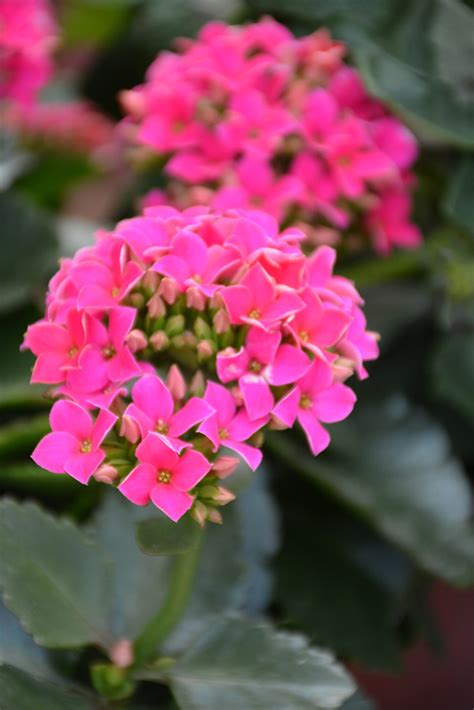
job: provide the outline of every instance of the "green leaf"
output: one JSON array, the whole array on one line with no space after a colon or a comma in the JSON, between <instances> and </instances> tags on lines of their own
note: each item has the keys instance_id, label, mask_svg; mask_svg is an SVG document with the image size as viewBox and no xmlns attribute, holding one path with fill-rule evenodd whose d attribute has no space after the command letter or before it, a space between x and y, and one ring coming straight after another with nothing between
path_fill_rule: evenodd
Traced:
<instances>
[{"instance_id":1,"label":"green leaf","mask_svg":"<svg viewBox=\"0 0 474 710\"><path fill-rule=\"evenodd\" d=\"M454 175L448 190L444 203L444 211L454 222L474 234L474 201L472 195L472 187L474 184L474 159L470 156L464 157Z\"/></svg>"},{"instance_id":2,"label":"green leaf","mask_svg":"<svg viewBox=\"0 0 474 710\"><path fill-rule=\"evenodd\" d=\"M0 310L5 311L28 300L36 287L42 285L46 276L56 262L56 240L52 226L46 215L24 198L12 192L0 193L0 223L2 227L2 259L0 263Z\"/></svg>"},{"instance_id":3,"label":"green leaf","mask_svg":"<svg viewBox=\"0 0 474 710\"><path fill-rule=\"evenodd\" d=\"M9 665L1 665L0 671L1 705L2 710L31 710L35 708L43 710L100 710L101 706L99 699L95 699L78 691L66 688L35 677Z\"/></svg>"},{"instance_id":4,"label":"green leaf","mask_svg":"<svg viewBox=\"0 0 474 710\"><path fill-rule=\"evenodd\" d=\"M472 74L474 63L474 11L464 3L457 0L439 0L433 21L431 33L431 39L436 51L435 56L435 64L440 78L450 85L458 98L462 101L468 102L474 100L474 86Z\"/></svg>"},{"instance_id":5,"label":"green leaf","mask_svg":"<svg viewBox=\"0 0 474 710\"><path fill-rule=\"evenodd\" d=\"M3 591L5 603L19 618L25 630L32 634L38 644L51 648L71 648L89 644L97 644L105 648L110 646L111 636L105 627L110 593L108 583L108 565L96 545L89 541L78 528L69 521L55 519L32 503L20 504L8 499L0 501L0 587Z\"/></svg>"},{"instance_id":6,"label":"green leaf","mask_svg":"<svg viewBox=\"0 0 474 710\"><path fill-rule=\"evenodd\" d=\"M8 665L31 674L55 680L57 676L50 665L46 651L35 644L32 637L22 629L17 618L0 602L0 626L1 630L0 641L0 666Z\"/></svg>"},{"instance_id":7,"label":"green leaf","mask_svg":"<svg viewBox=\"0 0 474 710\"><path fill-rule=\"evenodd\" d=\"M101 45L107 43L121 32L126 25L133 5L137 5L140 0L75 0L75 2L65 4L61 18L62 40L67 46L86 45Z\"/></svg>"},{"instance_id":8,"label":"green leaf","mask_svg":"<svg viewBox=\"0 0 474 710\"><path fill-rule=\"evenodd\" d=\"M469 332L465 333L455 332L444 337L434 353L433 366L433 388L435 393L440 399L449 404L460 412L469 420L474 423L474 334Z\"/></svg>"},{"instance_id":9,"label":"green leaf","mask_svg":"<svg viewBox=\"0 0 474 710\"><path fill-rule=\"evenodd\" d=\"M233 708L270 708L285 710L289 708L308 709L338 708L354 691L353 683L343 668L327 653L309 647L303 637L293 634L278 632L266 625L253 623L241 618L218 620L186 652L168 672L172 689L182 710L220 710L224 707Z\"/></svg>"},{"instance_id":10,"label":"green leaf","mask_svg":"<svg viewBox=\"0 0 474 710\"><path fill-rule=\"evenodd\" d=\"M139 523L137 527L137 538L141 549L149 555L173 555L185 553L199 545L199 527L197 523L188 516L185 517L177 523L172 522L168 517L156 510L156 517L145 520Z\"/></svg>"},{"instance_id":11,"label":"green leaf","mask_svg":"<svg viewBox=\"0 0 474 710\"><path fill-rule=\"evenodd\" d=\"M340 710L376 710L374 704L369 700L359 691L358 691L342 705Z\"/></svg>"},{"instance_id":12,"label":"green leaf","mask_svg":"<svg viewBox=\"0 0 474 710\"><path fill-rule=\"evenodd\" d=\"M409 408L404 398L393 397L381 405L357 410L348 421L334 427L332 443L328 453L313 459L306 451L306 445L288 436L283 442L275 436L271 441L272 451L314 482L338 497L361 514L388 539L397 545L416 561L421 568L462 587L474 583L474 531L470 523L471 507L471 490L460 465L451 455L447 438L443 430L423 413Z\"/></svg>"},{"instance_id":13,"label":"green leaf","mask_svg":"<svg viewBox=\"0 0 474 710\"><path fill-rule=\"evenodd\" d=\"M363 663L366 667L391 670L399 668L402 649L402 636L398 628L408 608L414 580L414 569L404 555L378 537L366 524L349 515L344 507L333 502L304 480L295 485L291 470L283 470L280 461L277 482L277 492L283 508L283 547L276 561L276 598L286 621L300 628L315 644L330 648L340 656Z\"/></svg>"}]
</instances>

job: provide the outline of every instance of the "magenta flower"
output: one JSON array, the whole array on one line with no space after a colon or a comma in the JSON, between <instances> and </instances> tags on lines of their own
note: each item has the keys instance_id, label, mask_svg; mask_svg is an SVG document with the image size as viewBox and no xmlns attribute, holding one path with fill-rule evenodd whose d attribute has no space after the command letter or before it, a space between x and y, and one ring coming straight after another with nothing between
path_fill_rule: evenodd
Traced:
<instances>
[{"instance_id":1,"label":"magenta flower","mask_svg":"<svg viewBox=\"0 0 474 710\"><path fill-rule=\"evenodd\" d=\"M330 435L320 422L331 423L343 420L350 414L354 406L356 399L354 392L347 386L333 381L333 374L331 366L323 360L315 359L309 369L292 390L278 402L273 411L273 415L287 426L292 427L296 419L303 428L313 455L317 455L329 445Z\"/></svg>"},{"instance_id":2,"label":"magenta flower","mask_svg":"<svg viewBox=\"0 0 474 710\"><path fill-rule=\"evenodd\" d=\"M104 439L118 418L107 410L100 410L95 422L89 413L81 406L71 401L61 400L54 404L50 414L50 423L52 432L46 435L38 444L33 452L32 457L36 464L53 473L66 473L82 483L87 484L90 478L105 458L105 453L100 447Z\"/></svg>"},{"instance_id":3,"label":"magenta flower","mask_svg":"<svg viewBox=\"0 0 474 710\"><path fill-rule=\"evenodd\" d=\"M148 374L138 380L132 390L132 401L123 414L133 419L138 425L143 438L149 432L156 432L170 446L178 452L188 445L179 440L180 436L213 414L215 410L204 400L195 396L189 399L183 407L174 412L175 404L170 391L158 376Z\"/></svg>"},{"instance_id":4,"label":"magenta flower","mask_svg":"<svg viewBox=\"0 0 474 710\"><path fill-rule=\"evenodd\" d=\"M147 505L150 501L176 523L191 507L195 498L189 493L211 469L211 465L201 453L193 450L187 450L181 457L171 448L155 433L149 433L137 448L136 455L140 464L133 469L118 487L122 494L137 505Z\"/></svg>"},{"instance_id":5,"label":"magenta flower","mask_svg":"<svg viewBox=\"0 0 474 710\"><path fill-rule=\"evenodd\" d=\"M251 421L267 416L273 408L275 401L270 385L279 386L290 384L299 379L308 368L311 360L299 349L287 344L280 345L282 336L277 332L267 332L255 327L248 332L245 346L235 353L231 354L220 353L217 358L217 372L221 381L225 383L238 379L239 388L242 395L247 413Z\"/></svg>"},{"instance_id":6,"label":"magenta flower","mask_svg":"<svg viewBox=\"0 0 474 710\"><path fill-rule=\"evenodd\" d=\"M225 288L220 291L228 311L231 323L235 324L244 323L257 326L268 330L280 322L304 308L304 303L294 290L288 289L278 290L274 282L258 262L248 270L238 285L233 285Z\"/></svg>"},{"instance_id":7,"label":"magenta flower","mask_svg":"<svg viewBox=\"0 0 474 710\"><path fill-rule=\"evenodd\" d=\"M30 382L36 383L55 384L64 382L69 371L78 366L78 359L86 343L85 315L73 307L67 311L66 321L64 325L43 320L28 327L22 349L30 349L37 357Z\"/></svg>"},{"instance_id":8,"label":"magenta flower","mask_svg":"<svg viewBox=\"0 0 474 710\"><path fill-rule=\"evenodd\" d=\"M261 450L247 444L243 443L270 421L268 416L251 421L244 409L238 411L234 398L229 390L222 386L212 382L208 382L204 398L207 403L215 410L215 414L206 419L199 427L198 432L203 434L212 442L215 451L224 446L238 453L254 471L260 465L262 458Z\"/></svg>"},{"instance_id":9,"label":"magenta flower","mask_svg":"<svg viewBox=\"0 0 474 710\"><path fill-rule=\"evenodd\" d=\"M287 327L301 346L313 351L317 355L321 355L321 350L334 346L341 338L351 323L352 319L347 313L334 305L328 305L323 303L314 290L306 288L301 296L306 305L304 309L298 312Z\"/></svg>"}]
</instances>

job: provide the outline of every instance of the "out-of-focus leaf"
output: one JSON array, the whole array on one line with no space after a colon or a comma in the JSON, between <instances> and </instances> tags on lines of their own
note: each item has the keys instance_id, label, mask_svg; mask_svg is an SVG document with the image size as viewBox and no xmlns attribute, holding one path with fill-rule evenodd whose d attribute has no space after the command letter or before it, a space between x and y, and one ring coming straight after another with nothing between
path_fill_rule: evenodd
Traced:
<instances>
[{"instance_id":1,"label":"out-of-focus leaf","mask_svg":"<svg viewBox=\"0 0 474 710\"><path fill-rule=\"evenodd\" d=\"M276 597L286 620L304 632L315 644L330 648L344 658L358 661L371 668L394 670L399 667L403 640L398 627L410 604L410 593L414 578L414 569L406 557L375 534L368 525L348 514L346 509L322 495L309 483L302 481L296 484L291 478L293 472L289 469L277 476L277 493L283 509L284 532L282 549L276 560ZM280 472L283 465L277 463Z\"/></svg>"},{"instance_id":2,"label":"out-of-focus leaf","mask_svg":"<svg viewBox=\"0 0 474 710\"><path fill-rule=\"evenodd\" d=\"M251 623L242 618L216 621L168 672L172 688L182 710L234 708L272 708L283 710L290 708L308 709L338 708L354 691L353 682L342 666L338 665L330 654L308 647L304 638L298 635L278 632L266 625Z\"/></svg>"},{"instance_id":3,"label":"out-of-focus leaf","mask_svg":"<svg viewBox=\"0 0 474 710\"><path fill-rule=\"evenodd\" d=\"M332 443L328 454L314 459L307 454L304 445L289 437L284 440L274 437L271 444L273 450L316 484L323 486L360 513L386 537L406 552L422 568L445 579L455 585L466 586L474 583L474 530L470 523L471 507L471 491L461 467L451 454L447 437L443 430L422 412L410 410L405 400L393 398L383 404L356 411L348 421L334 427Z\"/></svg>"},{"instance_id":4,"label":"out-of-focus leaf","mask_svg":"<svg viewBox=\"0 0 474 710\"><path fill-rule=\"evenodd\" d=\"M439 398L448 403L460 412L474 424L474 333L452 333L443 338L434 354L433 367L433 388L435 393Z\"/></svg>"},{"instance_id":5,"label":"out-of-focus leaf","mask_svg":"<svg viewBox=\"0 0 474 710\"><path fill-rule=\"evenodd\" d=\"M341 706L340 710L376 710L375 705L366 697L359 691L358 691Z\"/></svg>"},{"instance_id":6,"label":"out-of-focus leaf","mask_svg":"<svg viewBox=\"0 0 474 710\"><path fill-rule=\"evenodd\" d=\"M365 301L364 312L367 319L368 328L381 334L380 346L383 352L404 329L428 315L432 302L432 297L429 287L415 282L396 282L382 284L361 290Z\"/></svg>"},{"instance_id":7,"label":"out-of-focus leaf","mask_svg":"<svg viewBox=\"0 0 474 710\"><path fill-rule=\"evenodd\" d=\"M52 226L47 216L24 198L11 192L0 193L0 223L2 227L2 258L0 262L0 310L6 311L28 300L35 288L43 283L46 275L53 266L57 257L56 240Z\"/></svg>"},{"instance_id":8,"label":"out-of-focus leaf","mask_svg":"<svg viewBox=\"0 0 474 710\"><path fill-rule=\"evenodd\" d=\"M452 87L455 94L462 101L474 101L474 83L473 78L474 56L474 11L459 0L438 0L437 6L431 31L432 42L436 50L435 55L435 64L439 77Z\"/></svg>"},{"instance_id":9,"label":"out-of-focus leaf","mask_svg":"<svg viewBox=\"0 0 474 710\"><path fill-rule=\"evenodd\" d=\"M197 523L188 516L184 517L179 523L173 523L168 517L156 510L155 517L144 520L138 523L137 530L137 539L142 551L150 555L170 555L183 554L193 549L199 545L199 527Z\"/></svg>"},{"instance_id":10,"label":"out-of-focus leaf","mask_svg":"<svg viewBox=\"0 0 474 710\"><path fill-rule=\"evenodd\" d=\"M41 437L50 431L49 420L46 415L41 414L37 416L26 419L21 418L1 427L0 428L0 461L19 457L24 454L29 455Z\"/></svg>"},{"instance_id":11,"label":"out-of-focus leaf","mask_svg":"<svg viewBox=\"0 0 474 710\"><path fill-rule=\"evenodd\" d=\"M61 36L63 43L69 46L84 45L100 46L115 38L123 29L129 20L133 6L137 5L140 0L74 0L74 2L65 2L61 17Z\"/></svg>"},{"instance_id":12,"label":"out-of-focus leaf","mask_svg":"<svg viewBox=\"0 0 474 710\"><path fill-rule=\"evenodd\" d=\"M49 662L47 652L35 644L32 637L27 634L21 627L17 618L0 602L0 665L9 665L33 675L55 680L57 676Z\"/></svg>"},{"instance_id":13,"label":"out-of-focus leaf","mask_svg":"<svg viewBox=\"0 0 474 710\"><path fill-rule=\"evenodd\" d=\"M454 222L474 234L474 201L473 197L474 175L474 157L466 156L462 161L452 180L444 202L444 208L446 213Z\"/></svg>"},{"instance_id":14,"label":"out-of-focus leaf","mask_svg":"<svg viewBox=\"0 0 474 710\"><path fill-rule=\"evenodd\" d=\"M47 710L99 710L104 707L99 699L81 692L70 689L33 676L9 665L0 665L0 672L1 706L2 710L31 710L35 708Z\"/></svg>"},{"instance_id":15,"label":"out-of-focus leaf","mask_svg":"<svg viewBox=\"0 0 474 710\"><path fill-rule=\"evenodd\" d=\"M0 583L5 603L21 621L23 626L39 644L51 648L72 648L87 644L97 644L108 649L112 637L106 627L107 612L110 593L108 582L108 564L97 546L87 539L80 530L69 521L56 519L32 503L20 504L8 499L0 501Z\"/></svg>"}]
</instances>

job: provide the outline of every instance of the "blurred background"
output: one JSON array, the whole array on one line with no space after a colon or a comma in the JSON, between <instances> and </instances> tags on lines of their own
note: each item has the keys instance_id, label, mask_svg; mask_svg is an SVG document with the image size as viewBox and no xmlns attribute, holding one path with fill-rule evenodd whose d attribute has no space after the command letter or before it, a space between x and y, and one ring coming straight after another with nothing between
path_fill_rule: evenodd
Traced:
<instances>
[{"instance_id":1,"label":"blurred background","mask_svg":"<svg viewBox=\"0 0 474 710\"><path fill-rule=\"evenodd\" d=\"M364 296L369 327L381 334L381 358L369 366L369 380L354 384L360 401L352 418L333 427L331 449L314 460L301 456L301 439L275 436L268 441L266 475L273 516L269 534L263 514L255 534L269 537L265 605L271 617L286 628L303 630L316 644L332 649L348 666L380 710L469 710L474 704L474 529L472 519L472 483L474 471L474 18L472 3L453 0L182 0L60 0L53 3L58 29L51 76L41 93L41 109L27 117L4 104L0 109L0 216L2 247L0 266L0 488L3 493L35 499L82 522L100 502L100 486L84 489L72 480L39 472L28 458L38 439L48 430L48 403L41 390L28 384L32 358L19 350L25 327L41 315L46 284L60 258L91 242L95 230L135 213L145 192L164 183L157 167L135 169L115 127L123 116L118 99L120 92L141 83L151 60L178 37L194 35L209 19L241 24L269 14L301 36L323 27L348 44L348 61L357 67L369 91L393 110L414 132L422 147L417 161L414 218L424 237L421 248L380 257L367 250L341 255L337 270L355 281Z\"/></svg>"}]
</instances>

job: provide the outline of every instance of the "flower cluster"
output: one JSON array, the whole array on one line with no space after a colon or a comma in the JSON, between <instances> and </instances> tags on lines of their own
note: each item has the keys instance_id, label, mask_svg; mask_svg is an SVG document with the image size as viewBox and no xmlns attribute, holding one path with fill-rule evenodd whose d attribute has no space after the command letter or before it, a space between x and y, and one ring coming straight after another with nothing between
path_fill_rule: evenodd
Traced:
<instances>
[{"instance_id":1,"label":"flower cluster","mask_svg":"<svg viewBox=\"0 0 474 710\"><path fill-rule=\"evenodd\" d=\"M254 471L261 462L262 433L267 428L284 429L299 421L314 456L327 447L330 437L323 424L340 421L349 415L356 399L352 390L344 382L354 371L365 378L364 361L377 357L376 336L367 331L359 294L349 280L333 274L335 251L324 245L307 258L299 247L304 233L292 227L279 233L276 220L264 213L244 210L213 211L204 206L180 211L170 207L147 208L143 215L120 222L113 232L99 232L94 245L63 261L50 283L44 319L28 327L23 346L37 355L31 381L50 384L56 400L51 413L51 431L38 445L32 457L42 467L56 473L66 473L86 484L91 477L116 485L123 495L140 506L151 501L175 521L188 511L199 521L219 519L218 507L234 497L219 482L233 471L239 460L226 451L237 453Z\"/></svg>"},{"instance_id":2,"label":"flower cluster","mask_svg":"<svg viewBox=\"0 0 474 710\"><path fill-rule=\"evenodd\" d=\"M36 103L32 105L12 104L4 112L4 126L19 136L22 141L29 145L63 150L89 156L97 162L104 162L117 151L117 138L114 123L83 99L61 103Z\"/></svg>"},{"instance_id":3,"label":"flower cluster","mask_svg":"<svg viewBox=\"0 0 474 710\"><path fill-rule=\"evenodd\" d=\"M34 100L39 90L49 78L52 68L50 60L50 54L56 42L56 25L52 15L49 0L0 0L0 99L9 99L27 104Z\"/></svg>"},{"instance_id":4,"label":"flower cluster","mask_svg":"<svg viewBox=\"0 0 474 710\"><path fill-rule=\"evenodd\" d=\"M299 40L272 18L242 27L234 27L221 23L210 23L202 29L196 40L180 40L180 53L162 52L149 68L145 84L122 94L122 103L128 115L122 126L134 142L161 156L170 182L166 194L154 189L145 205L172 203L180 207L206 203L217 209L240 208L265 210L285 226L301 226L313 244L337 244L343 232L345 236L343 246L349 249L359 248L369 238L378 253L387 253L393 246L414 247L420 243L420 232L410 221L412 174L410 170L418 152L414 136L379 102L369 96L356 70L343 62L346 46L332 39L325 29Z\"/></svg>"}]
</instances>

